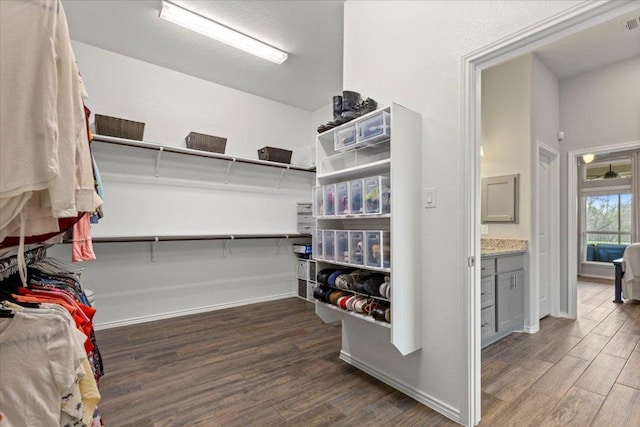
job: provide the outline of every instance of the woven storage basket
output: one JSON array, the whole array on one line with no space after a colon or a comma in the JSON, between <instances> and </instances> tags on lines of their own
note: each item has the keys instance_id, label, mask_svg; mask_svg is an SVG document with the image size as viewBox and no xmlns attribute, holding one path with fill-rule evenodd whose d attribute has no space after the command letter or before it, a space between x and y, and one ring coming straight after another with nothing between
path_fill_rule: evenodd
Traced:
<instances>
[{"instance_id":1,"label":"woven storage basket","mask_svg":"<svg viewBox=\"0 0 640 427\"><path fill-rule=\"evenodd\" d=\"M95 114L95 124L96 134L100 135L116 137L133 140L143 141L145 123L103 115Z\"/></svg>"},{"instance_id":2,"label":"woven storage basket","mask_svg":"<svg viewBox=\"0 0 640 427\"><path fill-rule=\"evenodd\" d=\"M222 137L208 135L194 132L190 132L185 139L187 148L198 150L224 154L226 146L227 139Z\"/></svg>"},{"instance_id":3,"label":"woven storage basket","mask_svg":"<svg viewBox=\"0 0 640 427\"><path fill-rule=\"evenodd\" d=\"M289 164L291 160L292 151L279 148L270 147L266 146L258 150L258 156L260 160L264 160L277 162Z\"/></svg>"}]
</instances>

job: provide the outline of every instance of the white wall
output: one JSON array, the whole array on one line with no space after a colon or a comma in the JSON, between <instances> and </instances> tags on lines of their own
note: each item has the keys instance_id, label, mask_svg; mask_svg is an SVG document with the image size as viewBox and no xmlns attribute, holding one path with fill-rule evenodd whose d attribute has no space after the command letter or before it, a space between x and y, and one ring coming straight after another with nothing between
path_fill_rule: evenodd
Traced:
<instances>
[{"instance_id":1,"label":"white wall","mask_svg":"<svg viewBox=\"0 0 640 427\"><path fill-rule=\"evenodd\" d=\"M532 95L531 91L532 63L531 55L528 54L482 71L481 91L481 141L485 155L481 160L481 177L490 177L519 174L518 224L487 223L489 230L488 237L513 238L529 240L531 227L530 204L531 163L530 148L531 140L530 136Z\"/></svg>"},{"instance_id":2,"label":"white wall","mask_svg":"<svg viewBox=\"0 0 640 427\"><path fill-rule=\"evenodd\" d=\"M235 234L297 234L296 202L310 202L314 173L287 170L279 180L283 169L234 163L226 177L228 162L179 154L163 153L159 176L155 176L156 152L95 142L92 148L100 170L104 187L104 218L91 228L93 237ZM150 243L95 243L96 261L86 263L83 284L95 291L98 310L95 321L96 327L107 327L291 296L296 290L295 258L291 252L291 238L290 240L187 241L158 243L153 261ZM86 102L93 112L146 122L145 140L171 146L184 146L184 136L193 131L228 137L226 154L257 159L257 149L266 145L294 150L293 160L316 157L305 151L316 140L311 113L74 41L73 46L90 99ZM70 259L69 244L51 249L51 255Z\"/></svg>"},{"instance_id":3,"label":"white wall","mask_svg":"<svg viewBox=\"0 0 640 427\"><path fill-rule=\"evenodd\" d=\"M575 1L448 2L348 1L345 5L344 86L376 99L382 106L394 101L420 112L423 117L423 186L437 188L437 208L424 210L422 235L423 247L423 350L404 359L387 346L370 346L369 354L363 348L359 355L361 362L382 373L389 372L385 365L392 365L395 378L446 408L460 422L468 422L467 403L468 390L466 372L464 332L464 287L469 286L463 278L466 252L463 247L464 206L461 134L461 57L579 3ZM375 361L385 360L384 365Z\"/></svg>"},{"instance_id":4,"label":"white wall","mask_svg":"<svg viewBox=\"0 0 640 427\"><path fill-rule=\"evenodd\" d=\"M567 153L573 150L592 147L604 147L608 145L640 140L640 57L636 57L598 69L560 80L560 127L565 133L565 140L560 144L561 156L561 200L567 200ZM566 220L567 210L566 204L561 204L561 230L566 230L567 224ZM561 251L566 261L568 248L566 239L561 240ZM567 262L561 262L562 278L567 276ZM561 307L566 307L566 292L561 292Z\"/></svg>"},{"instance_id":5,"label":"white wall","mask_svg":"<svg viewBox=\"0 0 640 427\"><path fill-rule=\"evenodd\" d=\"M186 135L193 131L227 138L226 154L257 159L257 150L265 145L294 150L293 164L297 163L297 150L315 143L310 112L230 88L82 43L73 41L72 45L89 97L86 102L93 113L116 116L146 123L144 140L165 145L184 147Z\"/></svg>"},{"instance_id":6,"label":"white wall","mask_svg":"<svg viewBox=\"0 0 640 427\"><path fill-rule=\"evenodd\" d=\"M555 75L539 58L536 54L531 54L531 139L534 150L537 142L541 142L550 147L559 151L560 147L557 136L559 130L560 112L560 97L559 80Z\"/></svg>"}]
</instances>

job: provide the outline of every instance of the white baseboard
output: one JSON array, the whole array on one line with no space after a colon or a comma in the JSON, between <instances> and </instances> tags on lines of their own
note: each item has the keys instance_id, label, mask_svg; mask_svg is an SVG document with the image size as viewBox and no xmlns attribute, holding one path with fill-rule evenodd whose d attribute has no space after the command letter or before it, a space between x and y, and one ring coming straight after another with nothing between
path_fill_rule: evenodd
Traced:
<instances>
[{"instance_id":1,"label":"white baseboard","mask_svg":"<svg viewBox=\"0 0 640 427\"><path fill-rule=\"evenodd\" d=\"M240 306L283 299L297 296L296 292L287 293L258 298L235 301L227 303L211 305L150 315L114 321L99 323L94 325L94 330L101 330L143 323L152 321L165 319L213 311Z\"/></svg>"},{"instance_id":2,"label":"white baseboard","mask_svg":"<svg viewBox=\"0 0 640 427\"><path fill-rule=\"evenodd\" d=\"M354 358L342 350L340 351L340 359L349 364L357 368L388 385L400 391L410 397L456 422L462 424L461 418L459 410L452 407L431 396L381 372L374 368Z\"/></svg>"},{"instance_id":3,"label":"white baseboard","mask_svg":"<svg viewBox=\"0 0 640 427\"><path fill-rule=\"evenodd\" d=\"M569 312L559 312L557 317L562 318L566 318L571 319L571 318L568 313Z\"/></svg>"},{"instance_id":4,"label":"white baseboard","mask_svg":"<svg viewBox=\"0 0 640 427\"><path fill-rule=\"evenodd\" d=\"M536 326L525 326L522 330L526 333L532 334L536 333L540 330L539 325L539 324L534 325Z\"/></svg>"}]
</instances>

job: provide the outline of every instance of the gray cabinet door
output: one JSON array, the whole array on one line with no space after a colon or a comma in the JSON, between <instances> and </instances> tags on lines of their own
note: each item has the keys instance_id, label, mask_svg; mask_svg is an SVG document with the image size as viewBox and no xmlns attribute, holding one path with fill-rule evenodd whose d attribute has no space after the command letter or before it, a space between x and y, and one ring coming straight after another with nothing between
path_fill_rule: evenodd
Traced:
<instances>
[{"instance_id":1,"label":"gray cabinet door","mask_svg":"<svg viewBox=\"0 0 640 427\"><path fill-rule=\"evenodd\" d=\"M496 283L497 293L497 332L511 329L522 324L524 319L524 288L525 282L524 270L520 271L498 274Z\"/></svg>"},{"instance_id":2,"label":"gray cabinet door","mask_svg":"<svg viewBox=\"0 0 640 427\"><path fill-rule=\"evenodd\" d=\"M481 340L484 341L490 338L496 334L495 327L495 316L494 307L488 307L481 310Z\"/></svg>"},{"instance_id":3,"label":"gray cabinet door","mask_svg":"<svg viewBox=\"0 0 640 427\"><path fill-rule=\"evenodd\" d=\"M496 315L497 325L497 331L500 332L509 329L512 324L510 315L511 307L511 290L513 283L513 273L497 274L496 287L496 307L497 311Z\"/></svg>"},{"instance_id":4,"label":"gray cabinet door","mask_svg":"<svg viewBox=\"0 0 640 427\"><path fill-rule=\"evenodd\" d=\"M512 273L513 279L513 286L510 295L510 310L511 326L517 326L523 323L524 319L524 297L525 279L524 272L523 270Z\"/></svg>"},{"instance_id":5,"label":"gray cabinet door","mask_svg":"<svg viewBox=\"0 0 640 427\"><path fill-rule=\"evenodd\" d=\"M518 186L519 174L515 175L503 176L498 177L482 178L481 209L481 220L483 223L490 222L501 222L518 223Z\"/></svg>"},{"instance_id":6,"label":"gray cabinet door","mask_svg":"<svg viewBox=\"0 0 640 427\"><path fill-rule=\"evenodd\" d=\"M483 309L490 306L494 305L494 294L495 276L490 276L481 279L481 308Z\"/></svg>"}]
</instances>

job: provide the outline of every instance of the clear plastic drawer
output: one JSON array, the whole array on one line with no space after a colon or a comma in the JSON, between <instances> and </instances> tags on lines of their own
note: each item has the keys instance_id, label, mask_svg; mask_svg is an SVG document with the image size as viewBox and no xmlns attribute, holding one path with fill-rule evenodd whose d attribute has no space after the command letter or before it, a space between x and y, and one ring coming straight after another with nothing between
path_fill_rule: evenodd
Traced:
<instances>
[{"instance_id":1,"label":"clear plastic drawer","mask_svg":"<svg viewBox=\"0 0 640 427\"><path fill-rule=\"evenodd\" d=\"M349 213L352 215L359 215L364 213L363 207L363 203L364 179L358 179L349 182Z\"/></svg>"},{"instance_id":2,"label":"clear plastic drawer","mask_svg":"<svg viewBox=\"0 0 640 427\"><path fill-rule=\"evenodd\" d=\"M361 266L364 265L364 231L349 231L349 263L353 265L357 265Z\"/></svg>"},{"instance_id":3,"label":"clear plastic drawer","mask_svg":"<svg viewBox=\"0 0 640 427\"><path fill-rule=\"evenodd\" d=\"M323 187L324 209L324 216L330 216L335 215L335 200L336 184L330 184Z\"/></svg>"},{"instance_id":4,"label":"clear plastic drawer","mask_svg":"<svg viewBox=\"0 0 640 427\"><path fill-rule=\"evenodd\" d=\"M366 248L365 265L369 267L384 268L391 268L390 245L390 236L388 231L366 231L365 234Z\"/></svg>"},{"instance_id":5,"label":"clear plastic drawer","mask_svg":"<svg viewBox=\"0 0 640 427\"><path fill-rule=\"evenodd\" d=\"M390 118L391 118L390 114L383 111L361 122L357 123L357 145L363 144L370 145L390 138L391 132Z\"/></svg>"},{"instance_id":6,"label":"clear plastic drawer","mask_svg":"<svg viewBox=\"0 0 640 427\"><path fill-rule=\"evenodd\" d=\"M336 185L336 215L349 215L349 182L342 182L337 184Z\"/></svg>"},{"instance_id":7,"label":"clear plastic drawer","mask_svg":"<svg viewBox=\"0 0 640 427\"><path fill-rule=\"evenodd\" d=\"M315 230L312 235L312 255L314 259L323 259L323 235L322 230Z\"/></svg>"},{"instance_id":8,"label":"clear plastic drawer","mask_svg":"<svg viewBox=\"0 0 640 427\"><path fill-rule=\"evenodd\" d=\"M334 133L334 150L336 151L345 150L350 148L356 144L356 125L351 125L339 130Z\"/></svg>"},{"instance_id":9,"label":"clear plastic drawer","mask_svg":"<svg viewBox=\"0 0 640 427\"><path fill-rule=\"evenodd\" d=\"M391 208L390 201L391 197L390 186L390 179L386 176L377 176L364 179L364 199L365 203L364 214L387 214L391 212Z\"/></svg>"},{"instance_id":10,"label":"clear plastic drawer","mask_svg":"<svg viewBox=\"0 0 640 427\"><path fill-rule=\"evenodd\" d=\"M327 261L335 261L335 230L323 230L323 259Z\"/></svg>"},{"instance_id":11,"label":"clear plastic drawer","mask_svg":"<svg viewBox=\"0 0 640 427\"><path fill-rule=\"evenodd\" d=\"M336 246L335 261L345 263L350 263L349 250L349 231L335 231Z\"/></svg>"},{"instance_id":12,"label":"clear plastic drawer","mask_svg":"<svg viewBox=\"0 0 640 427\"><path fill-rule=\"evenodd\" d=\"M314 187L313 190L313 215L316 217L324 215L324 204L323 187Z\"/></svg>"}]
</instances>

